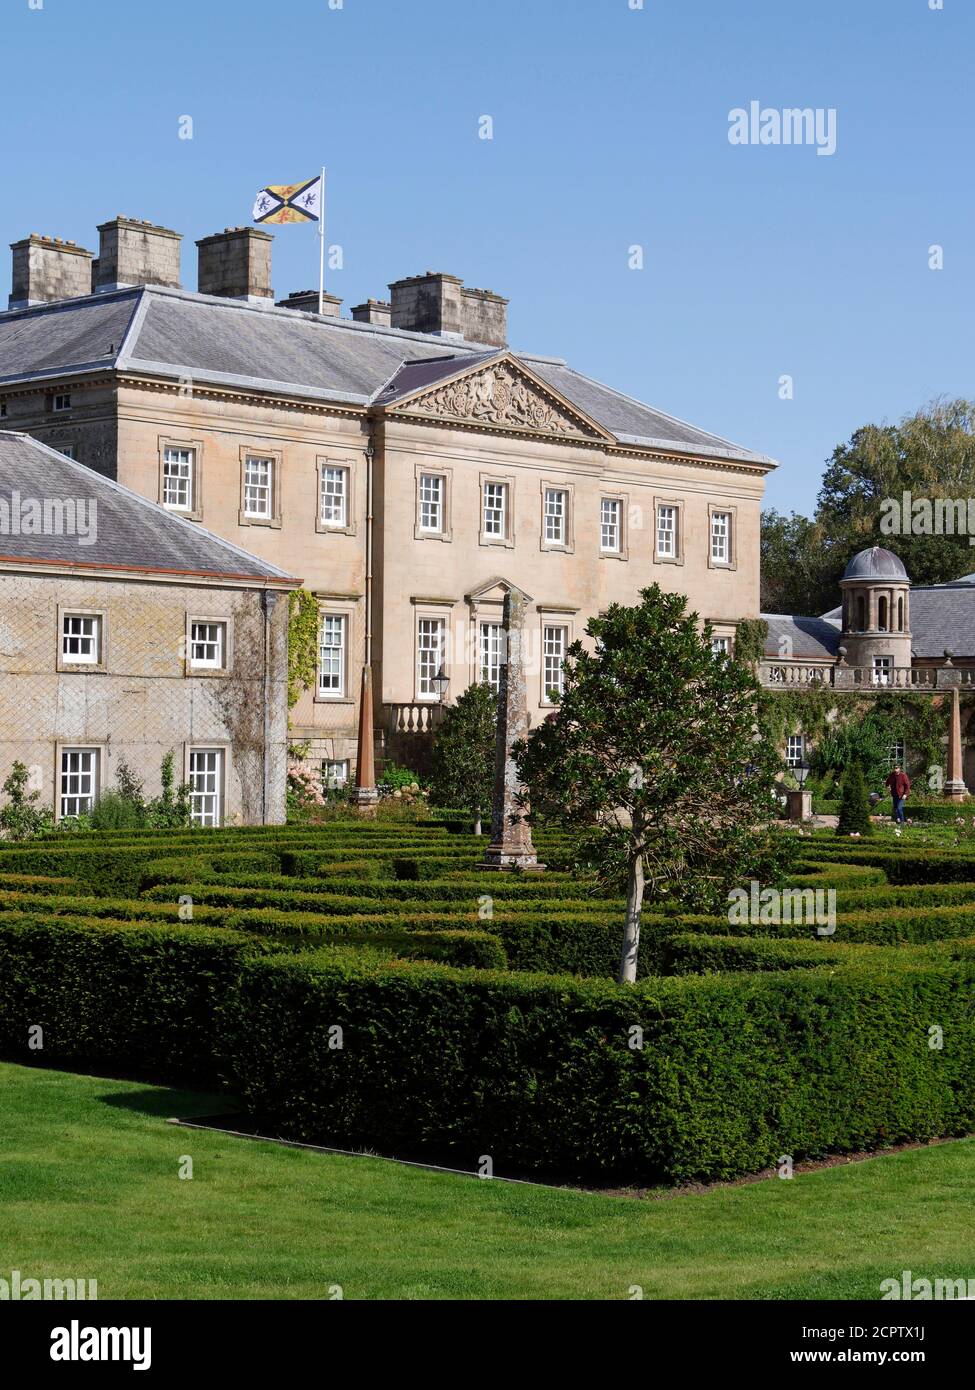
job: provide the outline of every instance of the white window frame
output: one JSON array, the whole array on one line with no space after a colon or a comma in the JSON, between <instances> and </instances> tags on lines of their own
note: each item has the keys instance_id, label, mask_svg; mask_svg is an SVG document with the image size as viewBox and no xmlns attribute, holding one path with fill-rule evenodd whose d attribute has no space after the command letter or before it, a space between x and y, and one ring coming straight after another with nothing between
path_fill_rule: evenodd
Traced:
<instances>
[{"instance_id":1,"label":"white window frame","mask_svg":"<svg viewBox=\"0 0 975 1390\"><path fill-rule=\"evenodd\" d=\"M190 513L195 510L196 474L196 450L193 446L164 445L162 464L162 505L169 510L182 513ZM186 501L175 500L182 496L185 490ZM169 467L180 471L168 472Z\"/></svg>"},{"instance_id":2,"label":"white window frame","mask_svg":"<svg viewBox=\"0 0 975 1390\"><path fill-rule=\"evenodd\" d=\"M101 751L98 747L81 745L77 746L68 745L59 747L58 770L58 819L72 819L81 814L89 814L99 797ZM73 768L69 765L72 759L78 760Z\"/></svg>"},{"instance_id":3,"label":"white window frame","mask_svg":"<svg viewBox=\"0 0 975 1390\"><path fill-rule=\"evenodd\" d=\"M418 517L417 524L420 534L442 536L445 530L446 516L446 477L440 473L421 471L418 475Z\"/></svg>"},{"instance_id":4,"label":"white window frame","mask_svg":"<svg viewBox=\"0 0 975 1390\"><path fill-rule=\"evenodd\" d=\"M801 733L787 735L786 743L785 762L788 767L794 768L800 765L805 759L805 736Z\"/></svg>"},{"instance_id":5,"label":"white window frame","mask_svg":"<svg viewBox=\"0 0 975 1390\"><path fill-rule=\"evenodd\" d=\"M618 497L601 497L599 521L600 527L600 551L601 555L619 556L623 555L623 500ZM608 538L615 536L615 541L608 543Z\"/></svg>"},{"instance_id":6,"label":"white window frame","mask_svg":"<svg viewBox=\"0 0 975 1390\"><path fill-rule=\"evenodd\" d=\"M317 683L317 698L324 700L345 700L348 662L349 618L347 613L324 610L319 614L319 641ZM326 637L333 639L327 642Z\"/></svg>"},{"instance_id":7,"label":"white window frame","mask_svg":"<svg viewBox=\"0 0 975 1390\"><path fill-rule=\"evenodd\" d=\"M677 560L679 552L679 508L674 503L662 502L656 505L655 514L655 535L656 557L661 560ZM671 524L664 525L665 520Z\"/></svg>"},{"instance_id":8,"label":"white window frame","mask_svg":"<svg viewBox=\"0 0 975 1390\"><path fill-rule=\"evenodd\" d=\"M190 819L192 824L203 827L219 827L224 822L224 788L226 776L226 751L223 747L201 746L189 747L187 761L187 782L190 787Z\"/></svg>"},{"instance_id":9,"label":"white window frame","mask_svg":"<svg viewBox=\"0 0 975 1390\"><path fill-rule=\"evenodd\" d=\"M565 548L568 541L568 518L569 496L567 489L559 487L546 487L543 494L543 517L544 539L546 546Z\"/></svg>"},{"instance_id":10,"label":"white window frame","mask_svg":"<svg viewBox=\"0 0 975 1390\"><path fill-rule=\"evenodd\" d=\"M554 689L560 697L564 690L564 663L569 640L569 628L563 623L542 621L542 682L541 705L553 705L558 702L551 698L549 692Z\"/></svg>"},{"instance_id":11,"label":"white window frame","mask_svg":"<svg viewBox=\"0 0 975 1390\"><path fill-rule=\"evenodd\" d=\"M323 461L320 466L319 489L319 508L318 517L320 526L327 530L348 530L350 511L350 469L348 465ZM329 489L328 484L337 482L340 478L342 484L339 489Z\"/></svg>"},{"instance_id":12,"label":"white window frame","mask_svg":"<svg viewBox=\"0 0 975 1390\"><path fill-rule=\"evenodd\" d=\"M729 636L725 635L712 635L711 640L711 648L712 654L716 656L721 655L729 658L731 654L731 640Z\"/></svg>"},{"instance_id":13,"label":"white window frame","mask_svg":"<svg viewBox=\"0 0 975 1390\"><path fill-rule=\"evenodd\" d=\"M503 481L487 479L483 482L481 491L482 501L481 527L483 537L488 540L503 541L508 538L509 516L509 484Z\"/></svg>"},{"instance_id":14,"label":"white window frame","mask_svg":"<svg viewBox=\"0 0 975 1390\"><path fill-rule=\"evenodd\" d=\"M502 622L494 620L480 620L478 624L478 679L480 683L489 683L496 692L500 687L500 673L504 643L504 628Z\"/></svg>"},{"instance_id":15,"label":"white window frame","mask_svg":"<svg viewBox=\"0 0 975 1390\"><path fill-rule=\"evenodd\" d=\"M53 396L52 405L52 409L53 413L63 413L72 410L72 398L70 393L57 393Z\"/></svg>"},{"instance_id":16,"label":"white window frame","mask_svg":"<svg viewBox=\"0 0 975 1390\"><path fill-rule=\"evenodd\" d=\"M62 664L71 666L80 665L97 666L101 664L103 635L101 614L63 611L61 617L60 650ZM68 651L68 642L91 643L90 650L86 651L72 652ZM79 625L73 630L69 630L75 625Z\"/></svg>"},{"instance_id":17,"label":"white window frame","mask_svg":"<svg viewBox=\"0 0 975 1390\"><path fill-rule=\"evenodd\" d=\"M274 516L275 460L272 456L251 453L246 453L243 462L243 487L242 510L245 519L249 520L272 521ZM260 476L260 470L264 471L263 481Z\"/></svg>"},{"instance_id":18,"label":"white window frame","mask_svg":"<svg viewBox=\"0 0 975 1390\"><path fill-rule=\"evenodd\" d=\"M907 754L906 745L906 741L902 738L896 738L892 740L888 754L888 762L889 770L893 771L896 766L905 767Z\"/></svg>"},{"instance_id":19,"label":"white window frame","mask_svg":"<svg viewBox=\"0 0 975 1390\"><path fill-rule=\"evenodd\" d=\"M332 790L347 786L349 782L350 768L348 759L322 759L320 771L323 789Z\"/></svg>"},{"instance_id":20,"label":"white window frame","mask_svg":"<svg viewBox=\"0 0 975 1390\"><path fill-rule=\"evenodd\" d=\"M420 612L416 617L415 639L416 643L416 698L418 702L438 702L442 696L433 681L440 670L445 669L447 619L441 615Z\"/></svg>"},{"instance_id":21,"label":"white window frame","mask_svg":"<svg viewBox=\"0 0 975 1390\"><path fill-rule=\"evenodd\" d=\"M76 456L76 449L78 447L74 444L65 444L61 446L52 446L66 458L72 461L77 461Z\"/></svg>"},{"instance_id":22,"label":"white window frame","mask_svg":"<svg viewBox=\"0 0 975 1390\"><path fill-rule=\"evenodd\" d=\"M227 631L226 622L210 619L192 619L190 623L189 644L189 664L192 670L222 670L226 667ZM212 654L206 654L209 648L213 649ZM201 648L204 654L199 654Z\"/></svg>"},{"instance_id":23,"label":"white window frame","mask_svg":"<svg viewBox=\"0 0 975 1390\"><path fill-rule=\"evenodd\" d=\"M876 686L888 686L892 681L894 666L894 659L892 655L875 655L872 660L871 683Z\"/></svg>"},{"instance_id":24,"label":"white window frame","mask_svg":"<svg viewBox=\"0 0 975 1390\"><path fill-rule=\"evenodd\" d=\"M734 514L730 509L720 508L711 508L709 518L709 564L714 567L728 568L732 566L733 556L733 542Z\"/></svg>"}]
</instances>

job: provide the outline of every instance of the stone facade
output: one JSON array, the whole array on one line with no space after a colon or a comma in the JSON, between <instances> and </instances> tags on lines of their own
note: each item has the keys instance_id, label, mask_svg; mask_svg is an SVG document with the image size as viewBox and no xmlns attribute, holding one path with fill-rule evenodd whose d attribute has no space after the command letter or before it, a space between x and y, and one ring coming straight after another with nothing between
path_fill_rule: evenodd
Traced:
<instances>
[{"instance_id":1,"label":"stone facade","mask_svg":"<svg viewBox=\"0 0 975 1390\"><path fill-rule=\"evenodd\" d=\"M219 751L220 819L229 825L284 821L287 762L287 595L208 583L143 582L93 575L84 577L20 572L5 564L0 570L0 765L6 772L17 758L27 764L43 804L61 814L66 752L93 751L96 790L112 787L121 759L144 781L146 795L159 794L161 760L173 750L177 781L190 777L192 750ZM189 670L187 648L188 623L195 617L225 624L229 659L225 671L197 672ZM61 625L65 614L98 615L100 659L91 665L73 664L61 655Z\"/></svg>"}]
</instances>

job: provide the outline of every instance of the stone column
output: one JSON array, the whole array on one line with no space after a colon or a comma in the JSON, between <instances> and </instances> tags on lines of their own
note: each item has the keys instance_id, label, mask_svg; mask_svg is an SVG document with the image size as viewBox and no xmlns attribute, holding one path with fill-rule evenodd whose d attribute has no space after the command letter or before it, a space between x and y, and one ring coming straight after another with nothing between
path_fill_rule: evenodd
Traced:
<instances>
[{"instance_id":1,"label":"stone column","mask_svg":"<svg viewBox=\"0 0 975 1390\"><path fill-rule=\"evenodd\" d=\"M962 751L960 725L960 709L959 690L956 684L951 691L951 709L948 754L947 780L944 789L944 795L949 800L960 801L966 798L968 793L963 777Z\"/></svg>"},{"instance_id":2,"label":"stone column","mask_svg":"<svg viewBox=\"0 0 975 1390\"><path fill-rule=\"evenodd\" d=\"M370 666L365 665L362 672L355 784L352 795L352 803L362 810L368 811L378 803L378 793L375 783L373 735L373 704Z\"/></svg>"},{"instance_id":3,"label":"stone column","mask_svg":"<svg viewBox=\"0 0 975 1390\"><path fill-rule=\"evenodd\" d=\"M500 870L522 869L540 871L546 866L538 863L524 807L518 803L519 784L516 765L511 751L514 743L528 734L528 720L524 655L524 623L527 595L511 587L505 595L503 614L504 647L500 672L491 840L485 852L483 867Z\"/></svg>"}]
</instances>

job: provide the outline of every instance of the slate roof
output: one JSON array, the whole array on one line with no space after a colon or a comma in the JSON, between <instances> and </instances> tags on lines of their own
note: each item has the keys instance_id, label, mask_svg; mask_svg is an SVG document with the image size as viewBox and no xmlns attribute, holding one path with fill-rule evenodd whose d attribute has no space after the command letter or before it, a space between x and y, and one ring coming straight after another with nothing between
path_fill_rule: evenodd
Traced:
<instances>
[{"instance_id":1,"label":"slate roof","mask_svg":"<svg viewBox=\"0 0 975 1390\"><path fill-rule=\"evenodd\" d=\"M955 658L975 658L975 587L955 581L944 585L911 587L910 596L910 620L913 654L918 657L943 659L945 649L950 649Z\"/></svg>"},{"instance_id":2,"label":"slate roof","mask_svg":"<svg viewBox=\"0 0 975 1390\"><path fill-rule=\"evenodd\" d=\"M768 631L764 651L766 659L823 660L836 658L841 639L839 622L823 618L789 615L761 614L762 618L768 623ZM785 649L789 656L785 656L779 641L787 637L789 644Z\"/></svg>"},{"instance_id":3,"label":"slate roof","mask_svg":"<svg viewBox=\"0 0 975 1390\"><path fill-rule=\"evenodd\" d=\"M497 354L498 349L454 339L160 287L134 288L0 314L0 385L104 367L169 376L190 376L207 383L233 385L340 403L370 404L402 369L418 370L428 361L435 381L451 359L456 367ZM775 466L774 461L638 402L577 372L560 359L518 352L513 355L623 443Z\"/></svg>"},{"instance_id":4,"label":"slate roof","mask_svg":"<svg viewBox=\"0 0 975 1390\"><path fill-rule=\"evenodd\" d=\"M281 569L220 538L24 434L0 430L0 521L14 509L13 494L19 494L22 506L25 499L86 501L85 518L92 518L92 543L83 543L81 534L16 535L8 522L0 528L0 560L177 575L181 574L255 580L260 586L273 581L288 581L279 587L295 587L299 582ZM97 504L92 515L90 502Z\"/></svg>"}]
</instances>

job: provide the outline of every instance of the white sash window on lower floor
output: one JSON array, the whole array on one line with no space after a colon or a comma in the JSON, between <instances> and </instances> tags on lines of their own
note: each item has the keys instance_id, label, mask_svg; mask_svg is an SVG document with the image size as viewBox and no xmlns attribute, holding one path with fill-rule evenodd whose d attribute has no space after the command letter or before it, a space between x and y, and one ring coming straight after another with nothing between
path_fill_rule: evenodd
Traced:
<instances>
[{"instance_id":1,"label":"white sash window on lower floor","mask_svg":"<svg viewBox=\"0 0 975 1390\"><path fill-rule=\"evenodd\" d=\"M223 808L224 750L200 748L190 750L189 761L190 811L192 823L202 827L215 827L222 824Z\"/></svg>"},{"instance_id":2,"label":"white sash window on lower floor","mask_svg":"<svg viewBox=\"0 0 975 1390\"><path fill-rule=\"evenodd\" d=\"M60 818L72 818L92 812L98 794L99 764L99 750L92 748L64 748L61 752L60 781Z\"/></svg>"}]
</instances>

